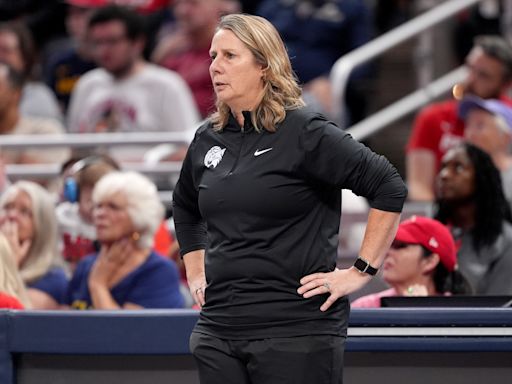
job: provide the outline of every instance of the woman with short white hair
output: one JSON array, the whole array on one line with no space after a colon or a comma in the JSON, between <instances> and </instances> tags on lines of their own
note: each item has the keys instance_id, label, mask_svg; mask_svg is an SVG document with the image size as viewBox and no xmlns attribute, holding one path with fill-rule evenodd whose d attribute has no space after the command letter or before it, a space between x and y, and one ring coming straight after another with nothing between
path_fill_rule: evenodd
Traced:
<instances>
[{"instance_id":1,"label":"woman with short white hair","mask_svg":"<svg viewBox=\"0 0 512 384\"><path fill-rule=\"evenodd\" d=\"M184 301L179 289L179 274L174 263L157 254L152 248L154 235L164 215L164 209L157 192L156 186L147 177L135 172L112 172L101 178L95 186L93 192L93 220L100 249L99 253L88 256L80 262L70 283L68 301L71 306L77 309L131 309L154 308L183 308Z\"/></svg>"}]
</instances>

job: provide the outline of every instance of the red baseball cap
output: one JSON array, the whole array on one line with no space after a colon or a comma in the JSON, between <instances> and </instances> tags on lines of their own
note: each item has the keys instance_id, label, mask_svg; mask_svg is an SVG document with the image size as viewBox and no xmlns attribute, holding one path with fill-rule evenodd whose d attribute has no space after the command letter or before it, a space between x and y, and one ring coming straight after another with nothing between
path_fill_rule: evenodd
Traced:
<instances>
[{"instance_id":1,"label":"red baseball cap","mask_svg":"<svg viewBox=\"0 0 512 384\"><path fill-rule=\"evenodd\" d=\"M395 240L405 243L421 245L432 252L438 254L441 262L450 273L457 268L456 246L453 237L447 227L437 220L421 216L413 216L409 219L404 221L399 225Z\"/></svg>"}]
</instances>

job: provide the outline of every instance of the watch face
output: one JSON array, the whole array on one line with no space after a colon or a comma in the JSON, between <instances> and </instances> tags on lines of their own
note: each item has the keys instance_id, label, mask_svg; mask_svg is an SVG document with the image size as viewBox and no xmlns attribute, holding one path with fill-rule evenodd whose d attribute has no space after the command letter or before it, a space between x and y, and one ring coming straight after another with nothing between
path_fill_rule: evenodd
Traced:
<instances>
[{"instance_id":1,"label":"watch face","mask_svg":"<svg viewBox=\"0 0 512 384\"><path fill-rule=\"evenodd\" d=\"M362 259L358 258L354 264L354 265L359 271L364 272L366 267L367 267L367 263L365 263Z\"/></svg>"}]
</instances>

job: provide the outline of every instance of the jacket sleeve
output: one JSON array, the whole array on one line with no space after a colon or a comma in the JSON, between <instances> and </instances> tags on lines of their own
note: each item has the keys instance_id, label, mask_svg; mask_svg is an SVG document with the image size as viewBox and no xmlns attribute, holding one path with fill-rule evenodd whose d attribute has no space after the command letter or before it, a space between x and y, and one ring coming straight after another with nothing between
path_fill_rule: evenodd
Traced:
<instances>
[{"instance_id":1,"label":"jacket sleeve","mask_svg":"<svg viewBox=\"0 0 512 384\"><path fill-rule=\"evenodd\" d=\"M350 189L356 194L367 198L371 207L386 211L401 212L407 194L407 190L403 181L394 166L384 157L375 153L365 146L355 140L347 133L321 116L318 115L308 121L301 130L301 142L305 153L304 166L306 172L309 176L326 184L335 186L341 189Z\"/></svg>"},{"instance_id":2,"label":"jacket sleeve","mask_svg":"<svg viewBox=\"0 0 512 384\"><path fill-rule=\"evenodd\" d=\"M180 246L180 253L182 256L187 253L196 250L205 249L207 243L206 224L200 213L198 203L198 189L195 180L193 161L193 153L197 138L197 135L189 148L181 169L180 176L173 192L173 215L175 226L177 239Z\"/></svg>"}]
</instances>

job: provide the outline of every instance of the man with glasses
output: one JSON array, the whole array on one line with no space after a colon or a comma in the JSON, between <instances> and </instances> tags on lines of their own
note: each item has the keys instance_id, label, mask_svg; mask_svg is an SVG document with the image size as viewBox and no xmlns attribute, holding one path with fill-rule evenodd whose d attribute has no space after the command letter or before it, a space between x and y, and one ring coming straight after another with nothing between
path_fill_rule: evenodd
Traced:
<instances>
[{"instance_id":1,"label":"man with glasses","mask_svg":"<svg viewBox=\"0 0 512 384\"><path fill-rule=\"evenodd\" d=\"M88 24L87 35L93 58L99 67L82 76L73 90L68 116L68 128L70 132L78 133L105 132L149 132L184 131L195 129L199 120L199 116L190 91L185 82L175 72L152 65L145 61L142 55L145 44L144 21L140 15L127 8L112 5L98 9L92 14ZM121 152L117 151L113 153L118 161L141 160L141 152L129 147Z\"/></svg>"}]
</instances>

